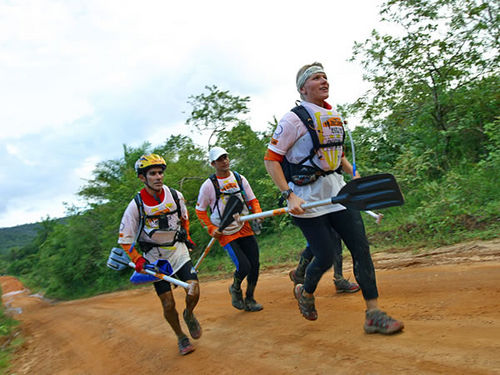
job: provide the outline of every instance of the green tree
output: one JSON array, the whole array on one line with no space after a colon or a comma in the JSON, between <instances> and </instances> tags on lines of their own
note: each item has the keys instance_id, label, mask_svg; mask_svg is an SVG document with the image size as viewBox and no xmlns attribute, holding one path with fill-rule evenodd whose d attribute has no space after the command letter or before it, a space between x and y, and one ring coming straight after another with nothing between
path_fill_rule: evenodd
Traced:
<instances>
[{"instance_id":1,"label":"green tree","mask_svg":"<svg viewBox=\"0 0 500 375\"><path fill-rule=\"evenodd\" d=\"M371 37L362 43L355 43L353 60L359 61L365 69L364 79L371 83L373 88L357 101L356 106L367 120L378 123L379 128L387 137L403 135L406 144L417 145L418 153L432 147L434 161L447 167L455 155L476 154L485 140L483 125L495 117L499 100L491 93L482 99L491 102L491 110L486 115L486 121L463 121L455 109L470 105L470 92L476 90L484 90L490 80L498 76L499 48L499 3L476 0L392 0L385 3L381 11L382 19L398 29L391 35L373 31ZM465 142L460 142L464 129L476 135Z\"/></svg>"},{"instance_id":2,"label":"green tree","mask_svg":"<svg viewBox=\"0 0 500 375\"><path fill-rule=\"evenodd\" d=\"M216 139L221 132L229 129L231 125L235 125L239 123L241 115L249 112L247 104L251 99L248 97L241 97L232 95L227 91L220 90L214 85L210 86L204 86L208 93L204 93L194 96L190 96L188 102L193 108L187 121L187 125L192 125L199 131L210 131L207 143L209 149L212 144L212 137Z\"/></svg>"}]
</instances>

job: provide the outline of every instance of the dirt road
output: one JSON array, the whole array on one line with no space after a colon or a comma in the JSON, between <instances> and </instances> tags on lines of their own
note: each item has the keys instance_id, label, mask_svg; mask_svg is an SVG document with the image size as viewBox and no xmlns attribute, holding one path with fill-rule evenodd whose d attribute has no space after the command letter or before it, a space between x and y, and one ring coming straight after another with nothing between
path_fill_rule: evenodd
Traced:
<instances>
[{"instance_id":1,"label":"dirt road","mask_svg":"<svg viewBox=\"0 0 500 375\"><path fill-rule=\"evenodd\" d=\"M500 240L484 242L471 242L416 255L409 253L380 253L373 256L376 265L381 307L406 323L404 333L393 336L369 335L363 333L364 305L360 294L335 295L330 275L323 278L316 293L316 301L319 317L315 322L306 321L299 313L286 269L262 271L256 295L265 310L255 313L241 312L231 307L227 290L230 280L202 281L202 296L196 312L204 331L202 338L194 342L197 351L185 357L178 356L175 337L163 319L160 305L151 286L77 301L51 304L29 294L17 280L6 276L0 278L4 303L19 313L14 316L21 321L26 342L16 354L10 374L241 374L500 374ZM178 288L175 292L179 310L183 308L183 291ZM352 269L346 258L345 270Z\"/></svg>"}]
</instances>

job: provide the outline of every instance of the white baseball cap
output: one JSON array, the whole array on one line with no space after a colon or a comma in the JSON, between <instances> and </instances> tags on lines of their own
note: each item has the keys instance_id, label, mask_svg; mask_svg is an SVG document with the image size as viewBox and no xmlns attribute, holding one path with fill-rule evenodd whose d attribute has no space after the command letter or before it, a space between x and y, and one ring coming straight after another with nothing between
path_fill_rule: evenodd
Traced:
<instances>
[{"instance_id":1,"label":"white baseball cap","mask_svg":"<svg viewBox=\"0 0 500 375\"><path fill-rule=\"evenodd\" d=\"M225 149L216 146L211 149L209 153L209 159L211 163L218 159L221 156L228 153Z\"/></svg>"}]
</instances>

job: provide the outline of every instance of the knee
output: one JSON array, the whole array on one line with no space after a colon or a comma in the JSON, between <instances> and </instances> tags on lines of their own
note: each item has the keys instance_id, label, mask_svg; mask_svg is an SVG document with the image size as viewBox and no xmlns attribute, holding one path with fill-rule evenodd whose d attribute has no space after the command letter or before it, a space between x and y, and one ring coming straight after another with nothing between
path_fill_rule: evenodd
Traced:
<instances>
[{"instance_id":1,"label":"knee","mask_svg":"<svg viewBox=\"0 0 500 375\"><path fill-rule=\"evenodd\" d=\"M330 268L331 268L333 263L332 261L328 262L327 262L323 260L319 261L319 259L317 262L313 260L308 266L306 270L306 273L311 276L316 275L321 275Z\"/></svg>"},{"instance_id":2,"label":"knee","mask_svg":"<svg viewBox=\"0 0 500 375\"><path fill-rule=\"evenodd\" d=\"M174 311L175 311L175 300L173 299L162 299L162 305L164 313L168 313Z\"/></svg>"},{"instance_id":3,"label":"knee","mask_svg":"<svg viewBox=\"0 0 500 375\"><path fill-rule=\"evenodd\" d=\"M191 289L190 294L187 290L188 294L194 298L199 298L200 292L200 290L199 281L195 280L192 280L187 282L191 285Z\"/></svg>"}]
</instances>

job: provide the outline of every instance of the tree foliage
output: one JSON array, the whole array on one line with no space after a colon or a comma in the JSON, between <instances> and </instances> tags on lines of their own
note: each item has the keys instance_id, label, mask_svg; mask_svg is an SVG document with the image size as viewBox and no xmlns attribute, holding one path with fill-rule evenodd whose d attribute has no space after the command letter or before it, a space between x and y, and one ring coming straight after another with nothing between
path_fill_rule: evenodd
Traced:
<instances>
[{"instance_id":1,"label":"tree foliage","mask_svg":"<svg viewBox=\"0 0 500 375\"><path fill-rule=\"evenodd\" d=\"M402 137L414 144L420 144L419 150L433 148L436 163L448 167L465 153L477 158L481 156L481 143L485 141L484 124L495 117L498 107L498 97L496 93L498 86L499 48L499 3L474 0L433 0L427 1L413 0L391 1L385 3L381 11L382 20L397 28L393 36L374 30L370 38L361 43L355 43L353 60L360 62L365 70L364 78L373 85L371 90L356 102L356 108L362 112L365 119L376 124L386 136ZM479 99L483 107L481 112L470 111L470 106L480 106Z\"/></svg>"},{"instance_id":2,"label":"tree foliage","mask_svg":"<svg viewBox=\"0 0 500 375\"><path fill-rule=\"evenodd\" d=\"M239 123L241 115L248 113L247 103L250 101L250 97L241 97L233 95L226 91L221 90L214 85L210 86L204 86L208 93L204 93L194 96L190 96L188 102L193 108L189 117L186 123L194 127L201 132L206 131L210 132L207 143L208 149L212 145L211 141L213 137L217 137L219 133L228 129L231 124L235 125Z\"/></svg>"}]
</instances>

